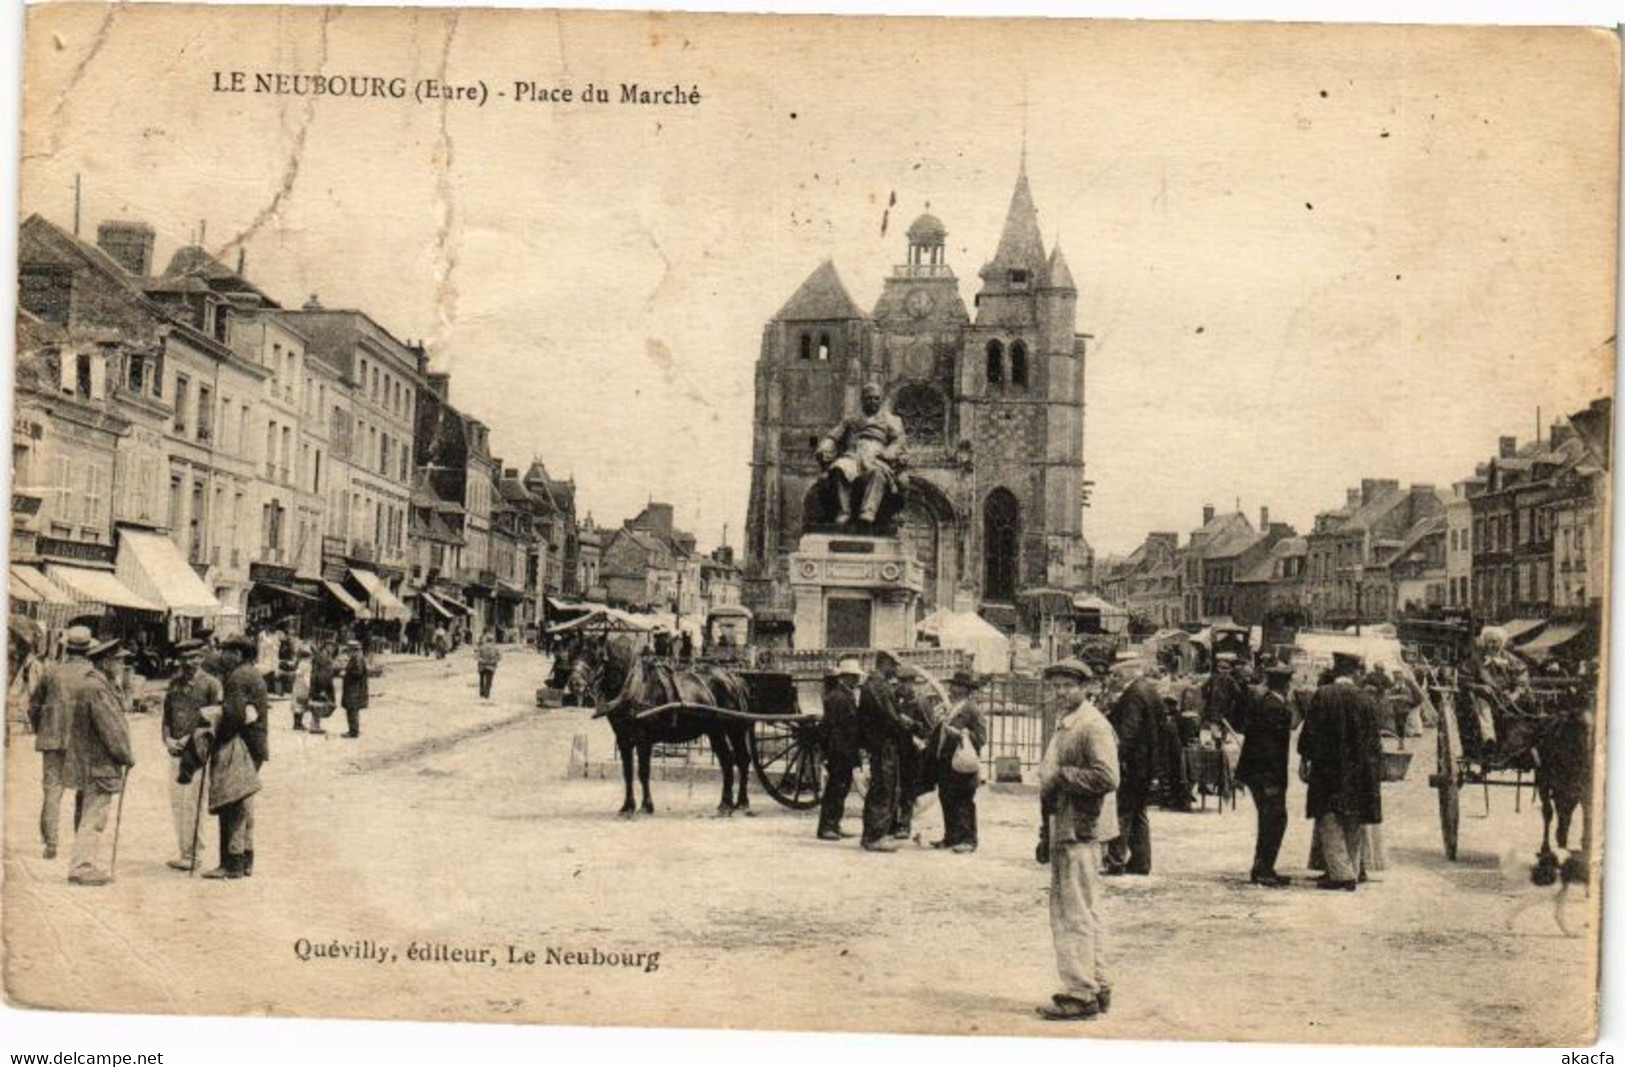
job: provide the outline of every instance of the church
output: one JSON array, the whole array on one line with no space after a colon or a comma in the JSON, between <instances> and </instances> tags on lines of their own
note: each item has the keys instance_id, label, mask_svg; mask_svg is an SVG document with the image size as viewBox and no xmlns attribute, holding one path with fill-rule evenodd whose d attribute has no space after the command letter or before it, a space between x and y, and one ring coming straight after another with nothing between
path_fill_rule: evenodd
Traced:
<instances>
[{"instance_id":1,"label":"church","mask_svg":"<svg viewBox=\"0 0 1625 1067\"><path fill-rule=\"evenodd\" d=\"M968 310L947 258L945 223L927 212L908 226L906 256L886 280L871 313L860 309L829 260L818 266L766 325L756 369L752 481L747 521L746 600L766 630L791 617L788 560L806 530L820 470L815 453L821 438L859 406L862 387L871 380L884 386L887 405L906 425L909 482L900 533L923 570L922 615L943 606L974 610L1008 631L1021 628L1022 593L1040 588L1079 591L1088 584L1093 556L1081 529L1086 497L1084 446L1086 335L1076 330L1077 288L1059 246L1046 253L1023 163L995 252L979 272L980 286Z\"/></svg>"}]
</instances>

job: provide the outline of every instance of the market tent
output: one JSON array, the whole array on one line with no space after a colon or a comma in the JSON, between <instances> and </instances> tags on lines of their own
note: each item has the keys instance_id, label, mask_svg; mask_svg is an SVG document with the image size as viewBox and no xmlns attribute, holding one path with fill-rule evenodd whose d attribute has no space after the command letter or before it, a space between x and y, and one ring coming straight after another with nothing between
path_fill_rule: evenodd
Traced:
<instances>
[{"instance_id":1,"label":"market tent","mask_svg":"<svg viewBox=\"0 0 1625 1067\"><path fill-rule=\"evenodd\" d=\"M1547 624L1545 619L1518 618L1499 624L1500 628L1506 633L1508 643L1512 645L1518 645L1534 637Z\"/></svg>"},{"instance_id":2,"label":"market tent","mask_svg":"<svg viewBox=\"0 0 1625 1067\"><path fill-rule=\"evenodd\" d=\"M161 605L149 600L130 590L112 572L59 564L47 564L47 576L64 591L79 602L162 613L166 609Z\"/></svg>"},{"instance_id":3,"label":"market tent","mask_svg":"<svg viewBox=\"0 0 1625 1067\"><path fill-rule=\"evenodd\" d=\"M1098 617L1101 632L1118 633L1125 629L1129 622L1129 612L1124 608L1115 605L1094 594L1080 594L1073 599L1073 606L1076 613L1080 615Z\"/></svg>"},{"instance_id":4,"label":"market tent","mask_svg":"<svg viewBox=\"0 0 1625 1067\"><path fill-rule=\"evenodd\" d=\"M552 634L562 634L580 632L647 632L662 626L658 619L648 616L637 616L614 608L600 607L577 618L550 628L548 632Z\"/></svg>"},{"instance_id":5,"label":"market tent","mask_svg":"<svg viewBox=\"0 0 1625 1067\"><path fill-rule=\"evenodd\" d=\"M934 638L940 647L947 649L960 649L971 653L975 670L984 673L1008 673L1010 669L1010 639L1001 631L974 612L955 612L945 608L929 614L916 625L916 632L923 636Z\"/></svg>"},{"instance_id":6,"label":"market tent","mask_svg":"<svg viewBox=\"0 0 1625 1067\"><path fill-rule=\"evenodd\" d=\"M1397 638L1380 634L1364 633L1358 635L1330 632L1301 631L1296 635L1294 660L1317 670L1332 663L1334 654L1342 654L1359 658L1367 669L1379 665L1389 669L1399 669L1409 673L1404 663L1401 644Z\"/></svg>"},{"instance_id":7,"label":"market tent","mask_svg":"<svg viewBox=\"0 0 1625 1067\"><path fill-rule=\"evenodd\" d=\"M176 616L192 618L213 618L221 612L222 606L182 556L172 540L160 534L126 529L120 533L115 574L124 585L144 598L159 604Z\"/></svg>"}]
</instances>

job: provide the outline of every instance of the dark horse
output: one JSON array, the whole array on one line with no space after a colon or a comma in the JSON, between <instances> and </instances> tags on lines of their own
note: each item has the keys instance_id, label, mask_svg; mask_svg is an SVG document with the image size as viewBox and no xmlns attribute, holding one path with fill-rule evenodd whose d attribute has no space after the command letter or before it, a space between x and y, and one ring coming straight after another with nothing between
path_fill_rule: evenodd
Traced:
<instances>
[{"instance_id":1,"label":"dark horse","mask_svg":"<svg viewBox=\"0 0 1625 1067\"><path fill-rule=\"evenodd\" d=\"M722 770L722 796L717 810L721 816L749 810L747 787L750 762L750 723L745 720L678 708L639 718L638 713L673 703L710 706L741 712L748 711L748 692L743 681L733 672L704 665L682 670L642 655L648 638L639 635L615 634L605 639L599 667L594 718L607 717L614 732L621 759L626 795L620 814L628 819L634 815L633 774L634 753L642 795L641 810L648 815L655 812L650 793L650 762L655 743L687 743L704 735Z\"/></svg>"},{"instance_id":2,"label":"dark horse","mask_svg":"<svg viewBox=\"0 0 1625 1067\"><path fill-rule=\"evenodd\" d=\"M1591 845L1591 797L1593 778L1593 737L1591 697L1580 689L1538 698L1525 692L1509 705L1502 703L1503 757L1510 766L1532 767L1543 816L1543 837L1531 878L1537 885L1552 885L1561 875L1562 883L1588 882ZM1579 850L1569 848L1573 815L1578 807L1583 815ZM1560 864L1552 845L1552 822L1556 819L1556 844L1571 855Z\"/></svg>"}]
</instances>

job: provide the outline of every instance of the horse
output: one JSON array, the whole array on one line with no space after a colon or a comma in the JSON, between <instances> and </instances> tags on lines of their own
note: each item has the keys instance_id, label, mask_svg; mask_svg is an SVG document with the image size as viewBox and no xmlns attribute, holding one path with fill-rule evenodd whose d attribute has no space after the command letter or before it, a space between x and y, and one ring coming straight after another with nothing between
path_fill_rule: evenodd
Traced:
<instances>
[{"instance_id":1,"label":"horse","mask_svg":"<svg viewBox=\"0 0 1625 1067\"><path fill-rule=\"evenodd\" d=\"M1541 846L1530 876L1536 885L1549 886L1561 879L1563 885L1588 882L1591 845L1591 795L1593 780L1593 733L1589 697L1577 690L1545 701L1527 692L1501 704L1504 714L1497 716L1502 731L1501 758L1508 766L1534 768L1536 792L1541 804L1543 827ZM1577 807L1582 817L1580 849L1570 849L1571 824ZM1554 816L1556 845L1570 854L1561 864L1552 846Z\"/></svg>"},{"instance_id":2,"label":"horse","mask_svg":"<svg viewBox=\"0 0 1625 1067\"><path fill-rule=\"evenodd\" d=\"M620 634L607 637L599 654L594 718L607 718L616 738L623 771L625 798L619 814L631 819L639 809L634 805L633 764L635 754L642 797L641 812L650 815L655 811L650 792L650 764L654 743L687 743L704 735L722 770L722 794L716 813L727 817L740 810L750 815L747 785L751 756L751 724L746 720L677 708L640 718L638 713L668 704L706 705L741 712L748 711L748 689L736 673L718 668L700 666L682 670L642 655L648 642L647 636Z\"/></svg>"}]
</instances>

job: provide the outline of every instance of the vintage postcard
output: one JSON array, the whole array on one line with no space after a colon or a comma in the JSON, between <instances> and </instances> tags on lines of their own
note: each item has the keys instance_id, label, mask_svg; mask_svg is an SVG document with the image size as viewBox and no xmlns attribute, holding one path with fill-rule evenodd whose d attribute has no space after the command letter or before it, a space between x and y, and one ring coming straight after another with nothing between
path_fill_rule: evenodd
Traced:
<instances>
[{"instance_id":1,"label":"vintage postcard","mask_svg":"<svg viewBox=\"0 0 1625 1067\"><path fill-rule=\"evenodd\" d=\"M14 1007L92 1012L1396 1045L1587 1045L1597 1030L1621 103L1618 36L1603 30L55 3L27 11L17 257L4 812L3 988Z\"/></svg>"}]
</instances>

